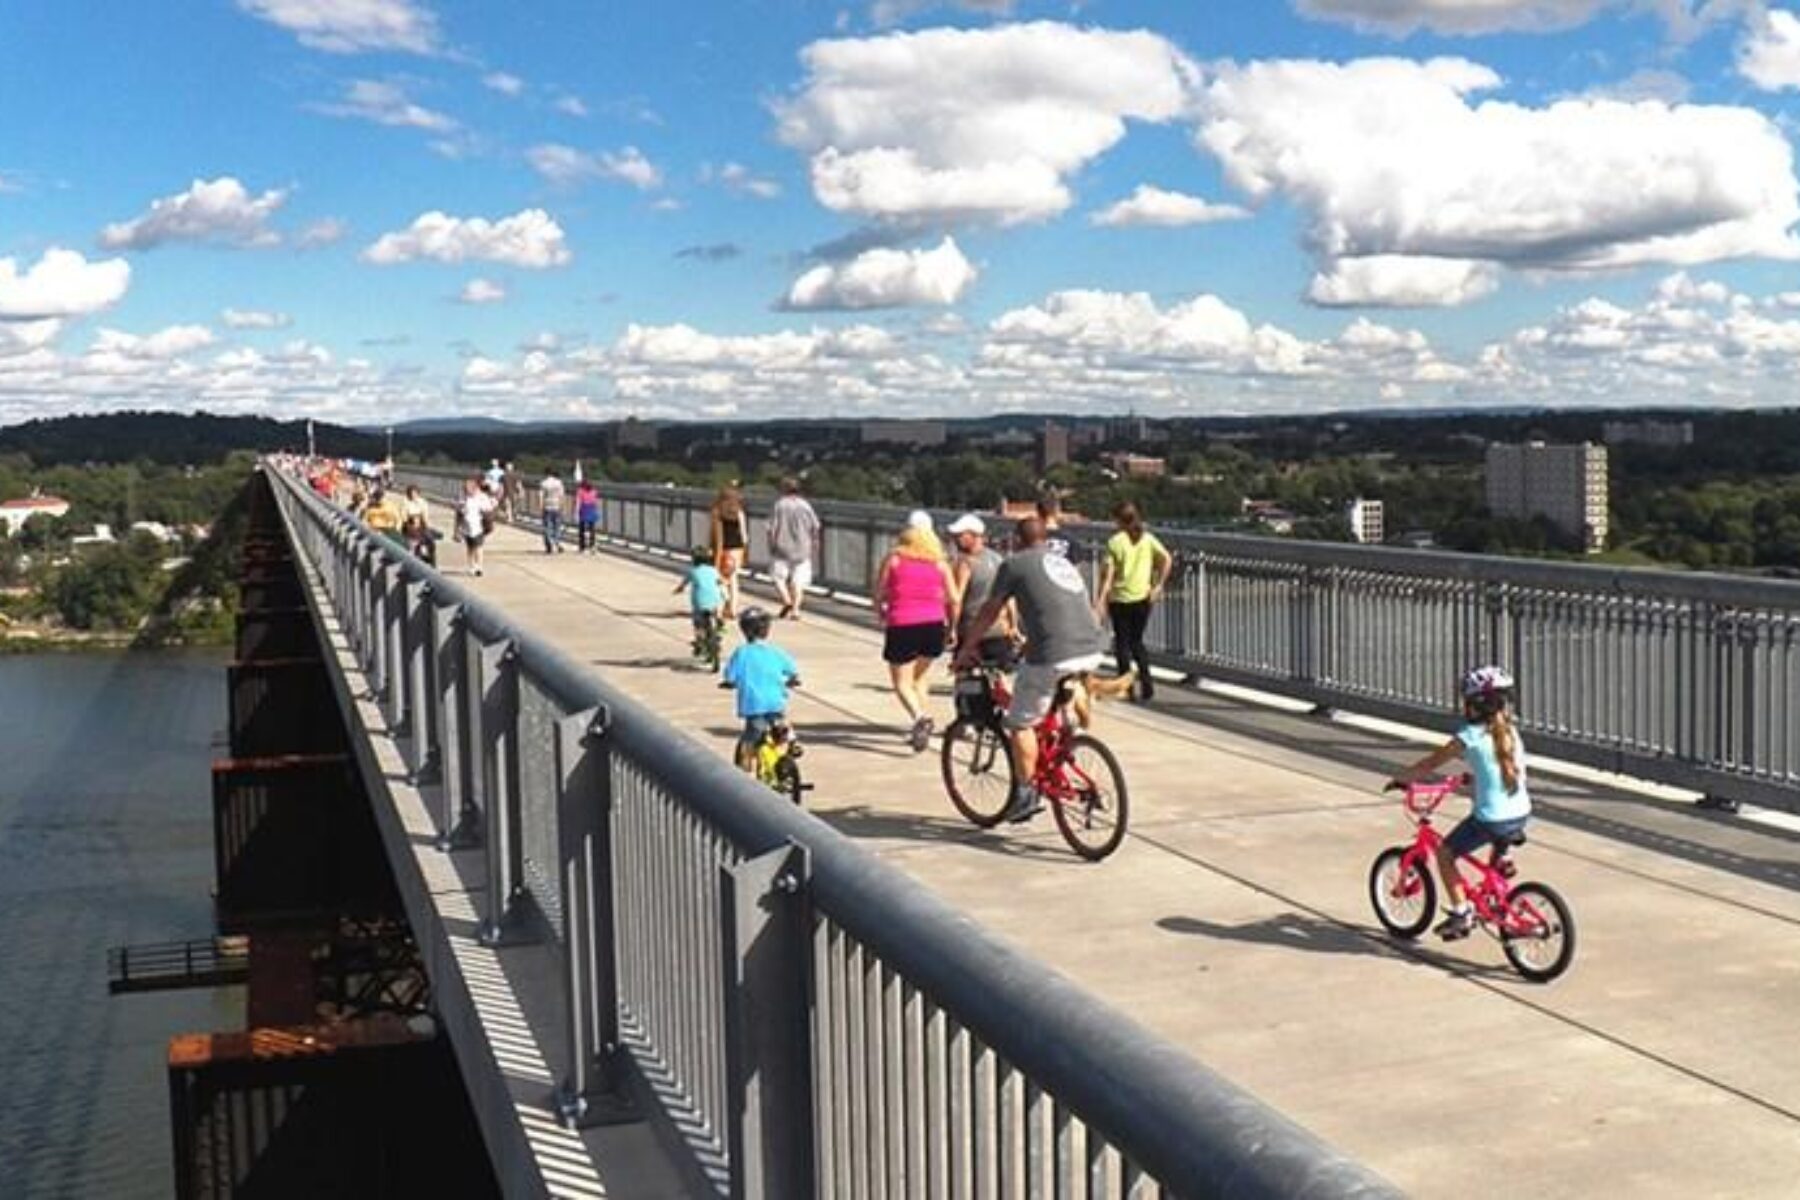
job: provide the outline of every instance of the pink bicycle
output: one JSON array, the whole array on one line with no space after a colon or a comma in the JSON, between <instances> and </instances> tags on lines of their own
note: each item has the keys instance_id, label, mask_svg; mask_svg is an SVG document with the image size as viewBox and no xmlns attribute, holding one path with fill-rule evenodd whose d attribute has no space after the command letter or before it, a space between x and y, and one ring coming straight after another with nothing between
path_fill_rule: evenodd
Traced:
<instances>
[{"instance_id":1,"label":"pink bicycle","mask_svg":"<svg viewBox=\"0 0 1800 1200\"><path fill-rule=\"evenodd\" d=\"M1508 851L1526 841L1523 832L1494 845L1485 860L1467 854L1458 859L1458 869L1478 926L1498 939L1508 960L1523 977L1534 982L1547 982L1561 975L1571 963L1576 945L1575 923L1569 907L1556 891L1540 882L1513 882L1515 870ZM1375 858L1369 877L1370 898L1379 922L1393 935L1410 940L1419 936L1431 923L1437 908L1437 884L1434 868L1444 837L1432 826L1432 816L1443 801L1463 788L1465 780L1443 779L1404 786L1404 810L1416 827L1412 844L1385 849ZM1465 864L1474 869L1473 879L1463 868Z\"/></svg>"}]
</instances>

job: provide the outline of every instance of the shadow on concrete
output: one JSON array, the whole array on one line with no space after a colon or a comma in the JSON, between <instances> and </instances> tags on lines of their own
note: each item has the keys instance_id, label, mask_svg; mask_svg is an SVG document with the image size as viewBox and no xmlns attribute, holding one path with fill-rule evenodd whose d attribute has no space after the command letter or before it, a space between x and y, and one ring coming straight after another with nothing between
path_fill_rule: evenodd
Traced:
<instances>
[{"instance_id":1,"label":"shadow on concrete","mask_svg":"<svg viewBox=\"0 0 1800 1200\"><path fill-rule=\"evenodd\" d=\"M906 840L937 844L956 844L1020 859L1062 863L1075 867L1087 866L1058 842L1042 843L1022 836L1051 829L1047 815L1021 826L1007 826L991 831L977 830L959 817L938 817L875 809L860 805L833 810L815 811L816 815L847 836L858 838ZM1015 836L1006 835L1009 828Z\"/></svg>"},{"instance_id":2,"label":"shadow on concrete","mask_svg":"<svg viewBox=\"0 0 1800 1200\"><path fill-rule=\"evenodd\" d=\"M1351 925L1312 914L1291 911L1233 926L1190 916L1170 916L1158 919L1157 927L1171 932L1311 953L1364 956L1429 965L1460 976L1511 978L1513 973L1504 967L1470 962L1438 951L1426 942L1399 942L1374 929Z\"/></svg>"},{"instance_id":3,"label":"shadow on concrete","mask_svg":"<svg viewBox=\"0 0 1800 1200\"><path fill-rule=\"evenodd\" d=\"M603 668L642 670L667 670L687 674L712 674L711 669L704 663L687 655L672 656L646 656L628 659L599 659L589 660L592 665Z\"/></svg>"}]
</instances>

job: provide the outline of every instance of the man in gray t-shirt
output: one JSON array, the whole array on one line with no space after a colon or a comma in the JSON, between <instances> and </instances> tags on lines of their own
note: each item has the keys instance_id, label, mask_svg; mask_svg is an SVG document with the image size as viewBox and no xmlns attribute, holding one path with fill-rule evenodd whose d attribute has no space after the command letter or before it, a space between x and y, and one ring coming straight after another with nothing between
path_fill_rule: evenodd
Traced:
<instances>
[{"instance_id":1,"label":"man in gray t-shirt","mask_svg":"<svg viewBox=\"0 0 1800 1200\"><path fill-rule=\"evenodd\" d=\"M810 503L800 495L800 485L798 479L786 478L780 484L781 495L774 505L769 518L767 530L771 559L771 575L782 603L781 616L797 619L812 578L812 561L820 530L820 520Z\"/></svg>"},{"instance_id":2,"label":"man in gray t-shirt","mask_svg":"<svg viewBox=\"0 0 1800 1200\"><path fill-rule=\"evenodd\" d=\"M1035 517L1020 521L1016 538L1021 550L1000 567L987 600L972 619L954 665L963 670L975 663L980 638L1009 600L1014 602L1027 639L1026 660L1015 679L1013 697L1004 718L1014 759L1016 788L1007 816L1014 821L1028 820L1043 804L1029 786L1038 762L1035 726L1051 708L1058 682L1065 676L1096 670L1102 661L1105 639L1094 615L1085 584L1078 570L1067 558L1047 550L1043 522Z\"/></svg>"},{"instance_id":3,"label":"man in gray t-shirt","mask_svg":"<svg viewBox=\"0 0 1800 1200\"><path fill-rule=\"evenodd\" d=\"M565 486L555 471L550 470L539 485L543 541L546 553L560 553L563 549L560 540L563 512L566 491Z\"/></svg>"}]
</instances>

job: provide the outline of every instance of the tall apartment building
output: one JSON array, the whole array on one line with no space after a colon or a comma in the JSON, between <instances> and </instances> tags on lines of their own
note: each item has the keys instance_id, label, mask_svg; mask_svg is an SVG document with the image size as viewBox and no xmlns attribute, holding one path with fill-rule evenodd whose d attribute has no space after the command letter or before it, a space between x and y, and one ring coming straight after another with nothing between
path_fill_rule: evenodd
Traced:
<instances>
[{"instance_id":1,"label":"tall apartment building","mask_svg":"<svg viewBox=\"0 0 1800 1200\"><path fill-rule=\"evenodd\" d=\"M1559 445L1531 442L1522 444L1489 444L1486 457L1486 494L1488 510L1495 516L1527 519L1541 515L1566 532L1581 539L1589 554L1604 549L1609 527L1608 486L1608 457L1606 447L1590 443Z\"/></svg>"},{"instance_id":2,"label":"tall apartment building","mask_svg":"<svg viewBox=\"0 0 1800 1200\"><path fill-rule=\"evenodd\" d=\"M1380 545L1385 539L1383 500L1358 498L1350 501L1346 511L1350 534L1357 543Z\"/></svg>"},{"instance_id":3,"label":"tall apartment building","mask_svg":"<svg viewBox=\"0 0 1800 1200\"><path fill-rule=\"evenodd\" d=\"M1070 461L1070 432L1068 427L1051 422L1046 422L1038 438L1038 469L1042 474L1054 466L1066 464Z\"/></svg>"}]
</instances>

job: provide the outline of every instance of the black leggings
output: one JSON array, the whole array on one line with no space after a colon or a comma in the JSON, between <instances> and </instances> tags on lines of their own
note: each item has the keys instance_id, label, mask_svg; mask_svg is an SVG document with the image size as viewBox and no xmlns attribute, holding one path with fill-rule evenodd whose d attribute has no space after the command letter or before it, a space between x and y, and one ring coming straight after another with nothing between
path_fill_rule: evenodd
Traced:
<instances>
[{"instance_id":1,"label":"black leggings","mask_svg":"<svg viewBox=\"0 0 1800 1200\"><path fill-rule=\"evenodd\" d=\"M1135 665L1144 688L1148 690L1150 682L1150 663L1144 640L1152 604L1146 599L1138 602L1108 602L1108 611L1114 633L1114 654L1120 674Z\"/></svg>"}]
</instances>

